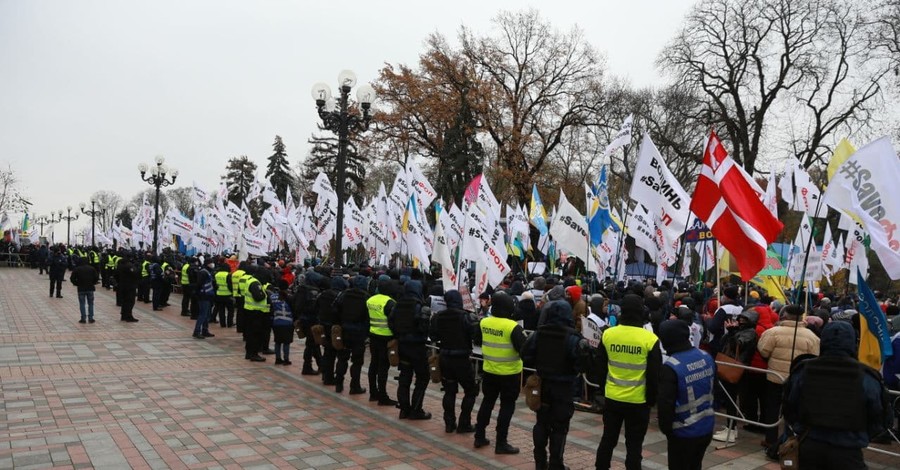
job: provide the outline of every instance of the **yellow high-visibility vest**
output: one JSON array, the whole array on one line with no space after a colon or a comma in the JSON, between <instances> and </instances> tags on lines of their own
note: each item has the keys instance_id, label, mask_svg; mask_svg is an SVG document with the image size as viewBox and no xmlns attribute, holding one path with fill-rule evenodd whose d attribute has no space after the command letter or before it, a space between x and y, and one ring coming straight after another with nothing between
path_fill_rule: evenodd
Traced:
<instances>
[{"instance_id":1,"label":"yellow high-visibility vest","mask_svg":"<svg viewBox=\"0 0 900 470\"><path fill-rule=\"evenodd\" d=\"M484 360L483 371L496 375L514 375L522 372L523 364L520 356L514 348L510 335L518 324L514 320L497 317L487 317L481 320L480 325L482 336L482 355Z\"/></svg>"},{"instance_id":2,"label":"yellow high-visibility vest","mask_svg":"<svg viewBox=\"0 0 900 470\"><path fill-rule=\"evenodd\" d=\"M368 310L370 325L370 333L381 336L392 336L393 334L388 325L387 317L384 310L388 302L392 300L390 297L382 294L377 294L367 299L366 304Z\"/></svg>"},{"instance_id":3,"label":"yellow high-visibility vest","mask_svg":"<svg viewBox=\"0 0 900 470\"><path fill-rule=\"evenodd\" d=\"M601 341L607 353L608 359L608 372L605 387L605 396L614 400L627 403L640 404L646 403L646 372L648 355L658 339L655 334L643 328L624 325L619 325L604 331Z\"/></svg>"}]
</instances>

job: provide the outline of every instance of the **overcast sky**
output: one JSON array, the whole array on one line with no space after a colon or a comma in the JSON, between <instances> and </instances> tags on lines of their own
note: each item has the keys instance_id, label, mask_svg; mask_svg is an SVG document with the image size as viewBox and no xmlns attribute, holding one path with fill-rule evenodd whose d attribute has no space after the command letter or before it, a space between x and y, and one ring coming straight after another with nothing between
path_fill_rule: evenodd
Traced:
<instances>
[{"instance_id":1,"label":"overcast sky","mask_svg":"<svg viewBox=\"0 0 900 470\"><path fill-rule=\"evenodd\" d=\"M661 79L653 63L662 47L672 37L693 2L687 0L573 1L389 1L378 2L171 0L0 0L0 165L12 164L33 204L33 216L86 202L95 190L113 190L127 199L149 186L140 180L137 165L160 155L181 172L176 187L197 182L207 190L216 187L228 158L246 154L263 169L276 133L284 138L292 167L307 153L307 141L318 121L310 93L311 84L322 80L335 86L340 69L354 69L361 82L372 81L385 62L415 64L428 34L437 31L454 40L462 23L478 32L487 32L497 11L535 8L562 31L578 24L591 44L606 56L609 72L644 87Z\"/></svg>"}]
</instances>

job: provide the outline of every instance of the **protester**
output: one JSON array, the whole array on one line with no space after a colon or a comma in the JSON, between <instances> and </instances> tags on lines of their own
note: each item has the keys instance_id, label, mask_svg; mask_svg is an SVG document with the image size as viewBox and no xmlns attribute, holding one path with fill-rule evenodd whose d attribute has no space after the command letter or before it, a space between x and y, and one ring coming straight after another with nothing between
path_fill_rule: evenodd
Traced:
<instances>
[{"instance_id":1,"label":"protester","mask_svg":"<svg viewBox=\"0 0 900 470\"><path fill-rule=\"evenodd\" d=\"M89 264L83 259L79 258L76 268L72 271L70 279L72 283L77 287L79 306L81 315L79 323L95 323L94 312L94 301L95 285L100 282L99 274L94 267Z\"/></svg>"}]
</instances>

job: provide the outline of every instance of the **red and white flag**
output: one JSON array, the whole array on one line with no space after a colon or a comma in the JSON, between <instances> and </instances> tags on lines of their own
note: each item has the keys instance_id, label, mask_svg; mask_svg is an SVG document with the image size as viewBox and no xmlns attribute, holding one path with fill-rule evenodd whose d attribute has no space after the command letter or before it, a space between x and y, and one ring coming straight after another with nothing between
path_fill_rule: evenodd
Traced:
<instances>
[{"instance_id":1,"label":"red and white flag","mask_svg":"<svg viewBox=\"0 0 900 470\"><path fill-rule=\"evenodd\" d=\"M715 237L736 259L742 278L746 283L765 266L767 245L774 241L783 228L783 224L766 208L757 192L730 157L716 134L711 132L704 154L703 164L691 203L690 209L709 227Z\"/></svg>"}]
</instances>

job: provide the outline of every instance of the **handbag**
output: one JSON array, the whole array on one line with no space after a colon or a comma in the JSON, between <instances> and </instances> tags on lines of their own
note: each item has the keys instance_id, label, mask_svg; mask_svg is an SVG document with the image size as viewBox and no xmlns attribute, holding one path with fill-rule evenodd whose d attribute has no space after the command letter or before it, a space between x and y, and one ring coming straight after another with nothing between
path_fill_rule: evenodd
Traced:
<instances>
[{"instance_id":1,"label":"handbag","mask_svg":"<svg viewBox=\"0 0 900 470\"><path fill-rule=\"evenodd\" d=\"M340 351L344 349L344 344L342 338L342 325L333 325L332 327L331 334L332 346L335 350Z\"/></svg>"},{"instance_id":2,"label":"handbag","mask_svg":"<svg viewBox=\"0 0 900 470\"><path fill-rule=\"evenodd\" d=\"M324 345L326 339L324 326L320 324L316 324L318 325L313 325L310 329L314 340L316 344L320 346Z\"/></svg>"},{"instance_id":3,"label":"handbag","mask_svg":"<svg viewBox=\"0 0 900 470\"><path fill-rule=\"evenodd\" d=\"M716 355L715 360L717 363L717 377L721 380L733 384L735 384L739 382L745 370L744 368L729 365L719 364L724 363L733 364L739 366L745 366L737 359L720 352ZM739 345L736 349L735 356L739 356L740 352Z\"/></svg>"},{"instance_id":4,"label":"handbag","mask_svg":"<svg viewBox=\"0 0 900 470\"><path fill-rule=\"evenodd\" d=\"M541 387L542 383L540 378L535 372L526 379L524 388L525 400L529 409L536 412L540 410L542 402L541 398Z\"/></svg>"},{"instance_id":5,"label":"handbag","mask_svg":"<svg viewBox=\"0 0 900 470\"><path fill-rule=\"evenodd\" d=\"M440 366L440 355L435 351L428 358L430 377L432 383L441 383L442 377Z\"/></svg>"},{"instance_id":6,"label":"handbag","mask_svg":"<svg viewBox=\"0 0 900 470\"><path fill-rule=\"evenodd\" d=\"M388 357L390 366L395 367L399 366L400 360L398 350L399 344L396 339L392 339L387 343L388 353Z\"/></svg>"},{"instance_id":7,"label":"handbag","mask_svg":"<svg viewBox=\"0 0 900 470\"><path fill-rule=\"evenodd\" d=\"M802 435L791 435L782 443L778 447L777 453L779 458L780 468L784 470L794 470L799 468L799 456L800 446L807 433L805 431Z\"/></svg>"}]
</instances>

